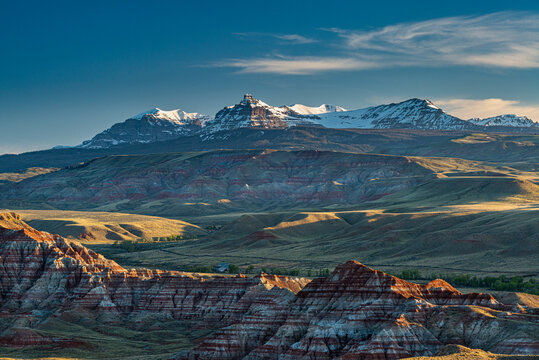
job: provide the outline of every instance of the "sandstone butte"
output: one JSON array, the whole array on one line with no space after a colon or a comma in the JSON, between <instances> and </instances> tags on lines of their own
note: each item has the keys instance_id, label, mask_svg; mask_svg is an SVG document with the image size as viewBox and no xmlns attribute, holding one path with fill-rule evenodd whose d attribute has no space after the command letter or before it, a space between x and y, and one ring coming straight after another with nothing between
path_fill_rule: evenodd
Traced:
<instances>
[{"instance_id":1,"label":"sandstone butte","mask_svg":"<svg viewBox=\"0 0 539 360\"><path fill-rule=\"evenodd\" d=\"M116 321L121 318L127 324L148 316L197 321L200 325L218 330L203 340L192 350L178 352L176 359L395 359L417 356L431 356L450 343L501 354L539 354L539 316L535 309L515 304L502 304L487 294L462 294L443 280L435 280L425 285L411 283L352 261L340 265L327 277L312 280L262 274L252 277L240 275L233 277L143 269L126 269L76 242L31 228L15 213L2 213L0 220L0 345L5 346L29 346L56 343L62 339L50 339L32 330L49 317L73 311Z\"/></svg>"}]
</instances>

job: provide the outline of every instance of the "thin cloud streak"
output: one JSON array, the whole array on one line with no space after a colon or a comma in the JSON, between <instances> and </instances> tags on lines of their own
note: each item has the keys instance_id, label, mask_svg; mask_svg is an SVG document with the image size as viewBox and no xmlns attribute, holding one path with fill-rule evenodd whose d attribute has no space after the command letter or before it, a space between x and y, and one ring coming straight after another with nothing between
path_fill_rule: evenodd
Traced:
<instances>
[{"instance_id":1,"label":"thin cloud streak","mask_svg":"<svg viewBox=\"0 0 539 360\"><path fill-rule=\"evenodd\" d=\"M239 73L264 73L294 75L307 75L327 71L363 70L377 67L377 63L351 58L310 57L281 57L279 58L238 59L233 59L213 64L214 67L227 67L240 68Z\"/></svg>"},{"instance_id":2,"label":"thin cloud streak","mask_svg":"<svg viewBox=\"0 0 539 360\"><path fill-rule=\"evenodd\" d=\"M337 37L335 41L319 45L333 48L337 54L329 57L314 57L308 56L252 58L226 60L213 65L238 68L240 73L263 73L305 75L329 71L358 70L365 70L376 68L415 67L474 66L501 68L529 69L539 68L539 14L519 12L501 12L477 17L466 16L442 18L412 23L401 23L369 31L359 31L331 28L322 30L334 33ZM273 37L296 44L303 44L317 41L297 34L280 35L272 34Z\"/></svg>"},{"instance_id":3,"label":"thin cloud streak","mask_svg":"<svg viewBox=\"0 0 539 360\"><path fill-rule=\"evenodd\" d=\"M285 43L292 44L290 45L299 44L308 44L318 42L318 40L298 34L286 34L272 33L250 32L236 32L231 34L245 39L254 37L261 38L272 38L280 40Z\"/></svg>"},{"instance_id":4,"label":"thin cloud streak","mask_svg":"<svg viewBox=\"0 0 539 360\"><path fill-rule=\"evenodd\" d=\"M281 35L275 34L274 37L281 40L287 41L291 43L298 44L307 44L317 42L317 40L310 38L297 34L289 34Z\"/></svg>"},{"instance_id":5,"label":"thin cloud streak","mask_svg":"<svg viewBox=\"0 0 539 360\"><path fill-rule=\"evenodd\" d=\"M539 122L539 104L523 105L519 101L513 100L506 100L498 98L489 98L487 99L439 99L435 101L435 104L441 107L447 112L460 118L467 119L475 117L486 118L504 114L514 114L528 117L536 122Z\"/></svg>"}]
</instances>

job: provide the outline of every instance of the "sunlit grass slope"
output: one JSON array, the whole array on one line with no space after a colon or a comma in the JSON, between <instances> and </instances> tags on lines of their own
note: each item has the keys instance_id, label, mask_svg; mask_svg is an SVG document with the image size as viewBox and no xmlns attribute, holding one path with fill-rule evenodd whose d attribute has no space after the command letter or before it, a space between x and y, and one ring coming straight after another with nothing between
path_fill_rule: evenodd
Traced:
<instances>
[{"instance_id":1,"label":"sunlit grass slope","mask_svg":"<svg viewBox=\"0 0 539 360\"><path fill-rule=\"evenodd\" d=\"M71 239L75 239L84 243L112 243L116 241L126 240L149 239L156 237L167 237L173 235L202 235L206 232L196 225L184 221L152 216L119 213L75 211L47 210L17 210L24 220L31 226L47 232L56 233Z\"/></svg>"}]
</instances>

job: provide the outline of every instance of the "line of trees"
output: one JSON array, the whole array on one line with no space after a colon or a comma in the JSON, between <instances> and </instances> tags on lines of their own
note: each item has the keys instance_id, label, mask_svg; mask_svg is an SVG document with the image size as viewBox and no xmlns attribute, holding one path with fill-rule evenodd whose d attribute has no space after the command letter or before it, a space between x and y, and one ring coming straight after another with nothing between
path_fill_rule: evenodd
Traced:
<instances>
[{"instance_id":1,"label":"line of trees","mask_svg":"<svg viewBox=\"0 0 539 360\"><path fill-rule=\"evenodd\" d=\"M246 274L254 274L263 273L275 275L294 276L323 277L328 276L331 272L331 270L327 268L315 269L310 269L303 271L297 268L276 268L272 267L270 268L264 267L260 268L256 268L252 265L242 268L235 264L229 264L228 274L235 274L241 273ZM191 272L210 273L214 272L212 265L191 265L184 268L184 271Z\"/></svg>"},{"instance_id":2,"label":"line of trees","mask_svg":"<svg viewBox=\"0 0 539 360\"><path fill-rule=\"evenodd\" d=\"M267 268L263 267L260 271L267 274L278 275L299 276L300 274L300 270L295 268L289 268L291 269L285 268Z\"/></svg>"},{"instance_id":3,"label":"line of trees","mask_svg":"<svg viewBox=\"0 0 539 360\"><path fill-rule=\"evenodd\" d=\"M164 237L141 238L136 240L127 240L115 241L112 246L129 252L138 251L149 250L148 244L152 244L170 242L175 242L192 239L198 239L197 235L187 233L180 235L172 235Z\"/></svg>"},{"instance_id":4,"label":"line of trees","mask_svg":"<svg viewBox=\"0 0 539 360\"><path fill-rule=\"evenodd\" d=\"M526 280L521 276L508 277L504 275L494 276L479 277L464 273L432 273L424 276L417 270L404 270L395 276L408 280L416 280L420 279L431 280L440 278L455 286L487 288L486 289L497 291L513 291L524 292L536 295L539 295L539 282L532 278Z\"/></svg>"},{"instance_id":5,"label":"line of trees","mask_svg":"<svg viewBox=\"0 0 539 360\"><path fill-rule=\"evenodd\" d=\"M140 239L137 241L148 242L163 242L180 241L184 240L197 239L198 237L197 235L188 233L184 233L186 234L176 235L172 235L164 237L154 237L147 239Z\"/></svg>"}]
</instances>

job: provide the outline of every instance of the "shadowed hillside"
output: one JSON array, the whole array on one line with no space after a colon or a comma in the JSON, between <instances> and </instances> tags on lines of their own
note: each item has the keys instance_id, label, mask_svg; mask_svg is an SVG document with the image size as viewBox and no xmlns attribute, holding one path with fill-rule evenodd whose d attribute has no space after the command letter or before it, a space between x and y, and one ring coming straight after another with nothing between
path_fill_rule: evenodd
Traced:
<instances>
[{"instance_id":1,"label":"shadowed hillside","mask_svg":"<svg viewBox=\"0 0 539 360\"><path fill-rule=\"evenodd\" d=\"M412 187L435 177L435 173L406 157L314 151L231 150L196 153L121 156L111 156L90 161L82 165L35 177L6 187L0 196L7 208L42 206L64 209L107 211L125 211L156 215L172 215L191 214L201 206L204 213L226 212L232 209L248 210L330 204L350 204L375 199L403 189Z\"/></svg>"},{"instance_id":2,"label":"shadowed hillside","mask_svg":"<svg viewBox=\"0 0 539 360\"><path fill-rule=\"evenodd\" d=\"M509 162L526 165L539 163L539 136L535 134L520 134L474 133L455 131L447 131L388 129L333 129L317 127L305 127L297 126L285 130L279 129L268 129L260 130L247 128L224 132L207 141L197 136L191 136L176 140L99 149L70 148L29 152L18 155L7 154L0 156L0 173L23 171L32 167L43 167L47 168L71 166L98 157L109 155L146 154L216 150L221 149L263 149L341 151L347 152L387 154L408 156L453 157L474 160Z\"/></svg>"}]
</instances>

